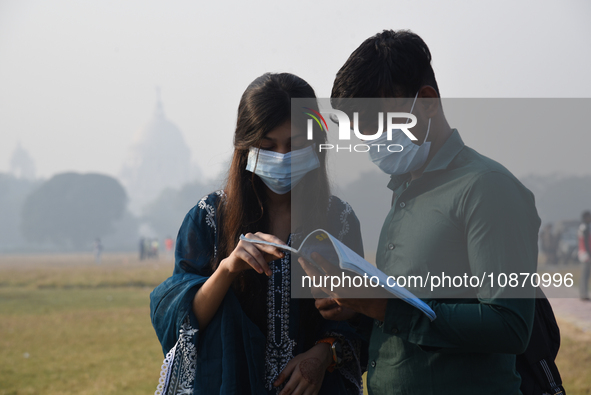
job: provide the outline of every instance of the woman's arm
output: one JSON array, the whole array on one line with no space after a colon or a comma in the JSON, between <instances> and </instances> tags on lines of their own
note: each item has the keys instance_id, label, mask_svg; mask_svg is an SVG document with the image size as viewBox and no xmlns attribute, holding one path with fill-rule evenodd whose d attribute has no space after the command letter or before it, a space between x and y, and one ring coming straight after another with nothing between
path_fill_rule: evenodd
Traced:
<instances>
[{"instance_id":1,"label":"woman's arm","mask_svg":"<svg viewBox=\"0 0 591 395\"><path fill-rule=\"evenodd\" d=\"M233 281L243 270L254 269L260 274L265 273L268 277L272 274L268 264L272 260L283 257L284 253L276 247L265 245L246 242L241 240L231 254L220 262L219 266L215 271L200 288L193 299L192 310L196 317L200 328L204 329L209 323L217 311L220 305ZM272 235L257 232L256 234L246 234L247 238L264 240L275 243L284 244L280 239Z\"/></svg>"},{"instance_id":2,"label":"woman's arm","mask_svg":"<svg viewBox=\"0 0 591 395\"><path fill-rule=\"evenodd\" d=\"M227 292L233 280L237 274L233 274L225 267L220 264L218 268L200 288L197 292L193 300L192 306L192 310L199 324L199 327L203 329L207 326L215 314Z\"/></svg>"}]
</instances>

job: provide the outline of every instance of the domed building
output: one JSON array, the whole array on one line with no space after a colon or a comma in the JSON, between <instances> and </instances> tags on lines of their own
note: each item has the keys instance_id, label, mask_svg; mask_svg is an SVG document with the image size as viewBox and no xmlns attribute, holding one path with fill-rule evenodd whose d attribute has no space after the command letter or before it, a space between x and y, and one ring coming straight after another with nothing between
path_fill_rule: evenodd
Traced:
<instances>
[{"instance_id":1,"label":"domed building","mask_svg":"<svg viewBox=\"0 0 591 395\"><path fill-rule=\"evenodd\" d=\"M166 118L161 101L158 94L156 106L151 120L135 134L131 147L121 170L120 177L130 197L130 208L137 213L148 203L154 200L165 188L169 187L178 189L190 180L191 164L191 154L182 133L176 125Z\"/></svg>"},{"instance_id":2,"label":"domed building","mask_svg":"<svg viewBox=\"0 0 591 395\"><path fill-rule=\"evenodd\" d=\"M36 175L36 169L34 161L28 152L23 148L19 142L16 147L11 156L9 166L9 172L16 178L34 180Z\"/></svg>"}]
</instances>

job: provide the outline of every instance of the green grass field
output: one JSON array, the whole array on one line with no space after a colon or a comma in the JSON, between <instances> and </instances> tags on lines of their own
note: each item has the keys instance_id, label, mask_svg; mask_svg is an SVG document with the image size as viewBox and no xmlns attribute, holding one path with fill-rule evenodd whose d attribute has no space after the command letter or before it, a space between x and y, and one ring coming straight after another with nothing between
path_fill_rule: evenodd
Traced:
<instances>
[{"instance_id":1,"label":"green grass field","mask_svg":"<svg viewBox=\"0 0 591 395\"><path fill-rule=\"evenodd\" d=\"M150 394L155 392L163 356L149 318L149 292L172 272L172 262L164 260L139 262L135 257L127 255L105 256L101 265L96 265L91 256L71 255L50 256L0 256L0 367L0 394Z\"/></svg>"},{"instance_id":2,"label":"green grass field","mask_svg":"<svg viewBox=\"0 0 591 395\"><path fill-rule=\"evenodd\" d=\"M157 386L163 355L149 319L149 292L171 274L173 265L171 260L164 259L140 262L134 255L105 255L102 264L98 266L90 255L30 255L0 256L0 395L17 394L153 394ZM566 323L561 323L563 342L558 362L569 395L591 394L591 333L585 333Z\"/></svg>"}]
</instances>

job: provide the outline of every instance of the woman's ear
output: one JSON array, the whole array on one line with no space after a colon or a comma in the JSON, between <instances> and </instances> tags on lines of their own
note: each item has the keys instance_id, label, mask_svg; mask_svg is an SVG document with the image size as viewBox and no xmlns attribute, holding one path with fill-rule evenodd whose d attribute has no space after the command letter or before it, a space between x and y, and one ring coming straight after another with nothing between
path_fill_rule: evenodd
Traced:
<instances>
[{"instance_id":1,"label":"woman's ear","mask_svg":"<svg viewBox=\"0 0 591 395\"><path fill-rule=\"evenodd\" d=\"M440 108L440 100L439 96L437 92L434 88L429 85L425 85L419 90L418 99L420 104L423 108L424 112L429 118L433 118L439 112Z\"/></svg>"}]
</instances>

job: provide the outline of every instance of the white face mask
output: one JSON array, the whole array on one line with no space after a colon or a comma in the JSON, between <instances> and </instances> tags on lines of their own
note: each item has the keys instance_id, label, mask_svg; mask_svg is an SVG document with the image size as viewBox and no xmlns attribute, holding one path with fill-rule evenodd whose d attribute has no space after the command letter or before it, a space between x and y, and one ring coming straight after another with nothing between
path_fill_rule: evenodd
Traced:
<instances>
[{"instance_id":1,"label":"white face mask","mask_svg":"<svg viewBox=\"0 0 591 395\"><path fill-rule=\"evenodd\" d=\"M424 142L420 146L413 143L407 135L402 130L398 129L392 130L392 140L387 140L387 133L384 133L370 144L369 154L372 161L384 172L391 175L399 175L414 171L422 167L426 161L429 153L431 142L426 141L429 135L431 119L429 118L427 131ZM396 151L388 151L387 146L396 144ZM410 110L411 115L418 96L418 91Z\"/></svg>"},{"instance_id":2,"label":"white face mask","mask_svg":"<svg viewBox=\"0 0 591 395\"><path fill-rule=\"evenodd\" d=\"M320 163L315 151L315 144L299 150L295 150L284 154L252 147L250 148L246 170L254 173L258 175L269 189L278 194L284 194L288 192L310 171L319 167Z\"/></svg>"}]
</instances>

